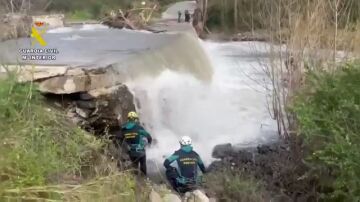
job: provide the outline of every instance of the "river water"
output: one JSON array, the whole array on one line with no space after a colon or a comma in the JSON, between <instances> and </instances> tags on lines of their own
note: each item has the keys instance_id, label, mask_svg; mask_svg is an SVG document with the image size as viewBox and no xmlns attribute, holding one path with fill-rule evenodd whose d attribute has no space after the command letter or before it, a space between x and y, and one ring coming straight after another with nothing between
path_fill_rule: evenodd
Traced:
<instances>
[{"instance_id":1,"label":"river water","mask_svg":"<svg viewBox=\"0 0 360 202\"><path fill-rule=\"evenodd\" d=\"M161 166L165 156L169 155L179 148L178 139L185 134L192 137L195 150L199 153L207 164L214 160L211 156L212 150L215 145L225 143L241 146L250 146L276 139L277 135L275 122L270 117L267 106L267 92L263 86L269 82L260 64L268 59L267 43L257 42L236 42L220 43L208 41L192 41L187 38L180 38L178 44L171 42L178 38L175 34L155 34L125 30L110 29L96 25L88 25L80 27L50 30L44 37L49 43L50 48L56 48L60 50L56 61L32 61L36 64L65 64L75 66L103 66L120 63L130 57L136 57L131 68L137 68L136 74L141 74L141 77L132 77L124 81L135 95L136 103L142 122L156 140L155 144L148 150L148 159L150 163L150 169L154 171ZM30 48L29 39L20 39L0 43L0 62L13 63L20 60L19 48ZM157 74L144 74L153 71L159 66L164 67L156 70ZM125 68L123 64L119 69ZM206 81L200 78L207 78Z\"/></svg>"},{"instance_id":2,"label":"river water","mask_svg":"<svg viewBox=\"0 0 360 202\"><path fill-rule=\"evenodd\" d=\"M163 72L158 77L138 80L127 83L137 98L137 103L142 121L157 140L157 144L148 150L148 159L156 163L152 169L156 169L161 166L164 156L170 155L173 151L179 148L178 139L185 134L193 139L194 148L202 157L207 164L214 160L211 156L213 147L218 144L231 143L240 147L253 146L270 141L276 140L277 136L276 122L270 118L267 105L267 92L264 87L269 80L265 75L260 64L266 61L267 57L266 44L258 42L240 42L220 43L205 41L200 42L206 51L212 64L214 73L212 81L208 83L201 82L189 74L182 74L168 70Z\"/></svg>"}]
</instances>

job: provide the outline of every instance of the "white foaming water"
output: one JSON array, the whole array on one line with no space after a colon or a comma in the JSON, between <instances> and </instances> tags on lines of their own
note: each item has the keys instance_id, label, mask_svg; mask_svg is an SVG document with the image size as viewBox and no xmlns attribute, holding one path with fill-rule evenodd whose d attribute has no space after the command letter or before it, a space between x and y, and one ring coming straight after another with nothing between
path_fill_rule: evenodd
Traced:
<instances>
[{"instance_id":1,"label":"white foaming water","mask_svg":"<svg viewBox=\"0 0 360 202\"><path fill-rule=\"evenodd\" d=\"M109 27L105 25L99 24L86 24L82 26L80 30L93 31L91 30L100 29L109 29Z\"/></svg>"},{"instance_id":2,"label":"white foaming water","mask_svg":"<svg viewBox=\"0 0 360 202\"><path fill-rule=\"evenodd\" d=\"M134 33L141 33L152 34L154 33L146 30L134 30L126 28L122 28L122 30L126 32L132 33L136 32Z\"/></svg>"},{"instance_id":3,"label":"white foaming water","mask_svg":"<svg viewBox=\"0 0 360 202\"><path fill-rule=\"evenodd\" d=\"M264 57L265 47L263 43L249 43L245 42L229 43L222 43L204 42L203 46L207 51L214 68L214 75L211 83L203 83L192 76L178 73L167 70L155 78L144 78L127 83L135 95L141 120L152 135L157 141L148 151L148 161L155 161L160 168L165 156L169 155L179 148L178 139L185 134L193 138L194 150L200 154L207 165L213 160L211 156L213 147L219 144L227 143L247 145L267 141L276 137L276 124L269 116L266 103L266 92L262 85L266 78L261 70L258 57ZM252 53L254 49L258 50L261 46L260 56Z\"/></svg>"},{"instance_id":4,"label":"white foaming water","mask_svg":"<svg viewBox=\"0 0 360 202\"><path fill-rule=\"evenodd\" d=\"M73 31L75 29L71 27L58 27L60 28L56 28L48 30L47 33L68 33Z\"/></svg>"},{"instance_id":5,"label":"white foaming water","mask_svg":"<svg viewBox=\"0 0 360 202\"><path fill-rule=\"evenodd\" d=\"M74 41L82 38L84 38L79 35L72 35L68 37L61 38L61 40L70 41Z\"/></svg>"},{"instance_id":6,"label":"white foaming water","mask_svg":"<svg viewBox=\"0 0 360 202\"><path fill-rule=\"evenodd\" d=\"M91 31L98 30L109 29L109 27L101 24L86 24L79 27L61 27L48 30L47 33L68 33L73 32L78 30L79 31Z\"/></svg>"}]
</instances>

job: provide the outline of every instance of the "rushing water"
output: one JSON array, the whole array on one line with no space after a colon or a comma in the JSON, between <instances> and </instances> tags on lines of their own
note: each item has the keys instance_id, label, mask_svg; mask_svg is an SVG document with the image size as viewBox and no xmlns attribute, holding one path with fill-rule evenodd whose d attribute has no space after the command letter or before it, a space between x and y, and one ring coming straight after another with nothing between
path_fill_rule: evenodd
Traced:
<instances>
[{"instance_id":1,"label":"rushing water","mask_svg":"<svg viewBox=\"0 0 360 202\"><path fill-rule=\"evenodd\" d=\"M267 60L266 44L258 42L242 42L220 43L198 41L194 38L186 35L162 34L154 34L124 30L115 30L93 25L74 28L62 28L50 31L44 36L50 45L59 49L58 61L50 61L50 64L63 64L85 66L103 66L112 64L120 70L131 68L132 72L126 70L121 73L129 76L125 81L135 96L138 109L142 121L155 139L156 143L148 150L148 158L151 163L150 170L156 169L156 165L160 166L165 157L179 148L178 139L184 135L193 137L194 148L203 158L207 164L213 160L211 156L212 150L215 145L225 143L231 143L235 145L254 145L258 143L268 141L276 137L276 125L269 115L266 102L266 92L263 85L268 81L259 63ZM14 41L9 41L0 44L1 58L5 61L14 61L18 60L17 48L27 48L30 44L27 38ZM132 57L133 62L120 64L127 59Z\"/></svg>"},{"instance_id":2,"label":"rushing water","mask_svg":"<svg viewBox=\"0 0 360 202\"><path fill-rule=\"evenodd\" d=\"M157 77L138 80L128 83L137 98L138 109L143 122L157 140L156 144L148 150L148 160L153 162L150 167L154 170L162 166L163 158L179 148L178 139L185 134L192 137L195 149L202 157L207 165L213 160L211 156L212 150L215 145L225 143L241 146L251 146L273 140L277 137L276 124L270 117L267 107L266 97L267 93L264 87L267 79L261 68L260 61L266 61L266 44L257 42L239 42L225 43L201 42L213 65L214 71L212 82L208 83L201 82L190 75L177 73L167 70Z\"/></svg>"}]
</instances>

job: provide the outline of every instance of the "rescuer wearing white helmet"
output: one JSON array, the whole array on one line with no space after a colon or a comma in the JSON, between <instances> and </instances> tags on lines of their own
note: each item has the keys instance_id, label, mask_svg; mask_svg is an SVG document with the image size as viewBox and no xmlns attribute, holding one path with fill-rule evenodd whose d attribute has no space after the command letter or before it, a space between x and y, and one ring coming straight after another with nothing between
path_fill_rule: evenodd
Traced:
<instances>
[{"instance_id":1,"label":"rescuer wearing white helmet","mask_svg":"<svg viewBox=\"0 0 360 202\"><path fill-rule=\"evenodd\" d=\"M141 170L143 174L147 175L146 162L145 144L144 139L146 138L148 143L151 144L152 142L152 138L148 132L140 125L138 120L139 118L137 113L133 111L132 111L128 113L128 119L126 123L121 127L122 134L125 142L128 148L128 153L131 160L132 161L135 168L138 169L138 168L140 164L140 170Z\"/></svg>"},{"instance_id":2,"label":"rescuer wearing white helmet","mask_svg":"<svg viewBox=\"0 0 360 202\"><path fill-rule=\"evenodd\" d=\"M198 170L200 169L202 173L206 172L204 164L199 155L193 150L191 137L187 136L183 136L179 141L181 148L165 160L164 165L166 169L166 175L168 180L172 186L174 190L178 191L180 193L184 193L190 191L192 191L196 189L199 182Z\"/></svg>"}]
</instances>

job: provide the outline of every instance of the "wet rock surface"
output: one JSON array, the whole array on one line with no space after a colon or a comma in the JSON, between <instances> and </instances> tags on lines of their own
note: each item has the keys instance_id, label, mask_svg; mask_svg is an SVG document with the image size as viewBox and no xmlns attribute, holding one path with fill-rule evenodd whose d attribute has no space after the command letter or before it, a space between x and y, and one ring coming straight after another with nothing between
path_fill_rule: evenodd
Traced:
<instances>
[{"instance_id":1,"label":"wet rock surface","mask_svg":"<svg viewBox=\"0 0 360 202\"><path fill-rule=\"evenodd\" d=\"M226 144L216 145L214 149L213 148L212 157L216 158L221 159L231 156L235 152L234 149L230 143Z\"/></svg>"},{"instance_id":2,"label":"wet rock surface","mask_svg":"<svg viewBox=\"0 0 360 202\"><path fill-rule=\"evenodd\" d=\"M209 171L213 173L219 172L225 170L230 170L230 172L241 173L254 177L259 180L264 182L267 190L270 192L274 201L313 201L314 197L315 179L310 179L305 176L308 169L304 163L300 160L300 156L294 153L291 149L291 144L283 142L278 142L266 145L260 145L256 147L239 149L234 147L229 144L219 145L214 148L213 154L215 158L221 158L209 165Z\"/></svg>"}]
</instances>

